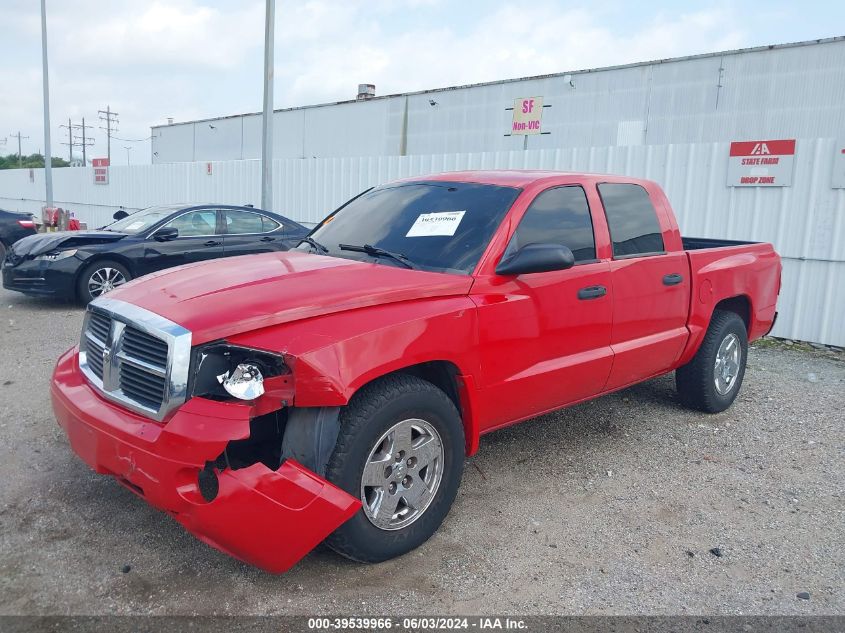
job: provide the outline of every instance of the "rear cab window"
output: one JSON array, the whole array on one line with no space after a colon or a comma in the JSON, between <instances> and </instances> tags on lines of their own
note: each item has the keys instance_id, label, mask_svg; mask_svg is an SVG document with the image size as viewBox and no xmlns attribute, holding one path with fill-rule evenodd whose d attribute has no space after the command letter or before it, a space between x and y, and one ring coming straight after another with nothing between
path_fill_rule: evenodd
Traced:
<instances>
[{"instance_id":1,"label":"rear cab window","mask_svg":"<svg viewBox=\"0 0 845 633\"><path fill-rule=\"evenodd\" d=\"M584 189L579 185L566 185L548 189L537 195L526 211L512 237L504 256L508 257L519 249L532 243L565 245L573 252L576 264L588 262L596 260L595 242L590 210Z\"/></svg>"},{"instance_id":2,"label":"rear cab window","mask_svg":"<svg viewBox=\"0 0 845 633\"><path fill-rule=\"evenodd\" d=\"M614 259L664 254L665 250L661 229L655 208L646 190L641 185L625 183L602 183L597 186L605 212L613 248Z\"/></svg>"}]
</instances>

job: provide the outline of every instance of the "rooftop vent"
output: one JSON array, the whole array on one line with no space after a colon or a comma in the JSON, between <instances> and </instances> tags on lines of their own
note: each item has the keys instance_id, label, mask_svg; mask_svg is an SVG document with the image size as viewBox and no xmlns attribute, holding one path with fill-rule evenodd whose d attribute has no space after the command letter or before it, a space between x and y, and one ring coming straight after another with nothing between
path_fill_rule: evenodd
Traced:
<instances>
[{"instance_id":1,"label":"rooftop vent","mask_svg":"<svg viewBox=\"0 0 845 633\"><path fill-rule=\"evenodd\" d=\"M358 89L357 100L366 100L375 97L375 84L359 84Z\"/></svg>"}]
</instances>

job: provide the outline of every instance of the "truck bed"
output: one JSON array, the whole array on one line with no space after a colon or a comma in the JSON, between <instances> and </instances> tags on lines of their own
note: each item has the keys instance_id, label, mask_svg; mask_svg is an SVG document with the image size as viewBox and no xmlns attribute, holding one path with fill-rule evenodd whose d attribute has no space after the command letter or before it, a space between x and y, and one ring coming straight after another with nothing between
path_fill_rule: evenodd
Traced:
<instances>
[{"instance_id":1,"label":"truck bed","mask_svg":"<svg viewBox=\"0 0 845 633\"><path fill-rule=\"evenodd\" d=\"M756 244L760 242L743 241L693 237L682 237L682 243L683 249L688 251L723 247L744 246Z\"/></svg>"}]
</instances>

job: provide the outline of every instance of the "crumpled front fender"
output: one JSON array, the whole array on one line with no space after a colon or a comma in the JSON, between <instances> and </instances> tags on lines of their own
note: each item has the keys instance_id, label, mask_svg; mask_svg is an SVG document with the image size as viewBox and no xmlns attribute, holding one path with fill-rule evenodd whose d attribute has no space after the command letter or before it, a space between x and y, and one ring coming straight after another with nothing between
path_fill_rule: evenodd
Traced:
<instances>
[{"instance_id":1,"label":"crumpled front fender","mask_svg":"<svg viewBox=\"0 0 845 633\"><path fill-rule=\"evenodd\" d=\"M275 471L260 462L238 469L209 467L230 440L247 437L253 408L196 398L185 403L165 425L140 416L98 396L79 372L76 349L72 349L58 360L51 388L54 412L61 427L65 430L73 450L96 472L111 475L150 504L171 514L196 537L228 554L273 573L286 571L362 507L360 501L291 459L287 459ZM201 472L213 473L217 494L203 496L198 478Z\"/></svg>"},{"instance_id":2,"label":"crumpled front fender","mask_svg":"<svg viewBox=\"0 0 845 633\"><path fill-rule=\"evenodd\" d=\"M287 570L349 518L361 507L361 502L303 467L293 459L287 459L276 472L259 463L243 469L222 471L219 476L219 493L213 502L196 504L190 511L177 514L175 518L187 529L203 541L228 554L273 573L280 573Z\"/></svg>"}]
</instances>

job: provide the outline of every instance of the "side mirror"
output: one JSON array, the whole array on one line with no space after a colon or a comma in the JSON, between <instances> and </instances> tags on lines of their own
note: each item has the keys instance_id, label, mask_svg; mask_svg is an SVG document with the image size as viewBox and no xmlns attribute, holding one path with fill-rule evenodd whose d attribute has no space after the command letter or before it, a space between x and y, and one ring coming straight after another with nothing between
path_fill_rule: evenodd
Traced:
<instances>
[{"instance_id":1,"label":"side mirror","mask_svg":"<svg viewBox=\"0 0 845 633\"><path fill-rule=\"evenodd\" d=\"M573 253L568 247L558 244L531 243L524 246L511 256L499 263L496 269L497 275L516 275L568 269L572 267L575 262Z\"/></svg>"},{"instance_id":2,"label":"side mirror","mask_svg":"<svg viewBox=\"0 0 845 633\"><path fill-rule=\"evenodd\" d=\"M179 233L177 228L173 227L163 227L154 233L152 237L157 241L163 242L172 240L176 238Z\"/></svg>"}]
</instances>

